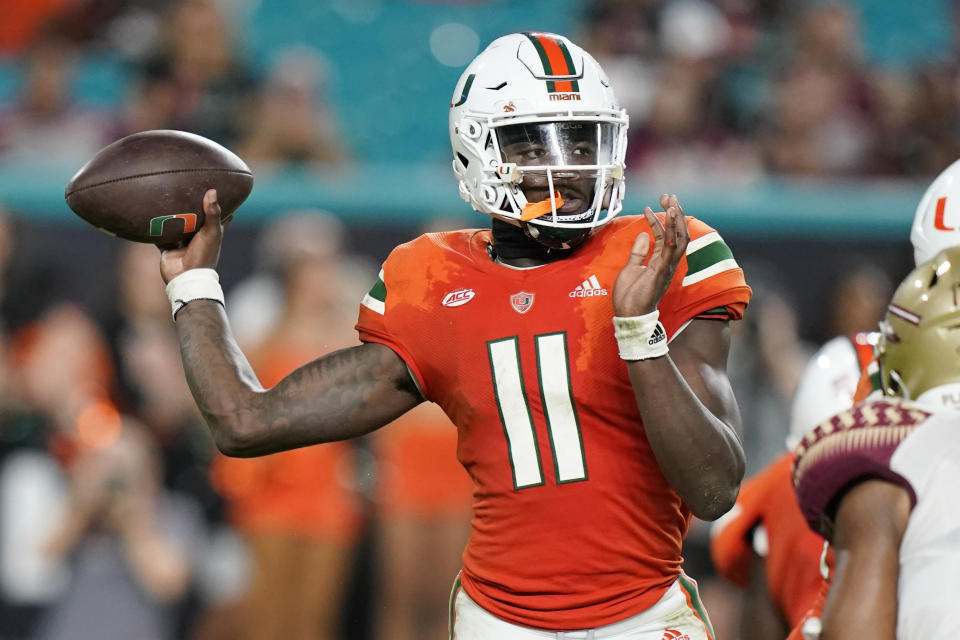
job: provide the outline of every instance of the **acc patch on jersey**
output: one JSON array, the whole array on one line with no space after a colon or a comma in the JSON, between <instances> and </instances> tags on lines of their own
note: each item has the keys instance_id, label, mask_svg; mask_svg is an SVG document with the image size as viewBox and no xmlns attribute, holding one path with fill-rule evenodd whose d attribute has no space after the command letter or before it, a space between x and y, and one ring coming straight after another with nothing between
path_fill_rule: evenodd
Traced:
<instances>
[{"instance_id":1,"label":"acc patch on jersey","mask_svg":"<svg viewBox=\"0 0 960 640\"><path fill-rule=\"evenodd\" d=\"M446 294L442 300L442 306L455 307L465 304L474 298L475 292L471 289L459 289Z\"/></svg>"}]
</instances>

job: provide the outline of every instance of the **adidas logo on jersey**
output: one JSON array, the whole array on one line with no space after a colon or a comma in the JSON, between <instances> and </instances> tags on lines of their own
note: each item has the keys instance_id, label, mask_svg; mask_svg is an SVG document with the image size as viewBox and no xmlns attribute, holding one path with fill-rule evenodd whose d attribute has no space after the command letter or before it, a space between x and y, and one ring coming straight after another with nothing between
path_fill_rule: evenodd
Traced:
<instances>
[{"instance_id":1,"label":"adidas logo on jersey","mask_svg":"<svg viewBox=\"0 0 960 640\"><path fill-rule=\"evenodd\" d=\"M568 294L570 298L580 298L598 296L604 296L608 295L608 291L600 285L596 275L591 275L588 279L584 281Z\"/></svg>"},{"instance_id":2,"label":"adidas logo on jersey","mask_svg":"<svg viewBox=\"0 0 960 640\"><path fill-rule=\"evenodd\" d=\"M651 336L648 341L648 345L652 346L656 344L665 340L666 336L665 331L662 324L658 322Z\"/></svg>"}]
</instances>

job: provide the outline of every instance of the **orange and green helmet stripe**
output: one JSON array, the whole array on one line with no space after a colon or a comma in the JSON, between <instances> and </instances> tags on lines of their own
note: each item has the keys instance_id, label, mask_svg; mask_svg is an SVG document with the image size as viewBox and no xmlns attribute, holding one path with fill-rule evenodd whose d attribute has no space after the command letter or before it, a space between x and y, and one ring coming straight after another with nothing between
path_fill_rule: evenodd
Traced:
<instances>
[{"instance_id":1,"label":"orange and green helmet stripe","mask_svg":"<svg viewBox=\"0 0 960 640\"><path fill-rule=\"evenodd\" d=\"M575 67L571 54L563 41L543 33L533 32L525 32L524 34L531 42L539 55L546 76L571 76L575 74ZM574 80L556 81L547 79L547 91L551 93L564 92L579 92L578 81Z\"/></svg>"}]
</instances>

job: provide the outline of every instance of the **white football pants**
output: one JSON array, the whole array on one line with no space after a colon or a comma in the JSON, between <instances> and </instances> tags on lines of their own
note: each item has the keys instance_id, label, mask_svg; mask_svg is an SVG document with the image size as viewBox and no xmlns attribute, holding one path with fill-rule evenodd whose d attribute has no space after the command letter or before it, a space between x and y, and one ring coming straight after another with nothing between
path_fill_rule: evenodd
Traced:
<instances>
[{"instance_id":1,"label":"white football pants","mask_svg":"<svg viewBox=\"0 0 960 640\"><path fill-rule=\"evenodd\" d=\"M622 621L591 629L564 631L547 631L524 627L509 623L494 616L475 603L459 585L459 578L451 595L450 640L715 640L709 620L700 600L695 581L683 574L665 593L658 602L648 609Z\"/></svg>"}]
</instances>

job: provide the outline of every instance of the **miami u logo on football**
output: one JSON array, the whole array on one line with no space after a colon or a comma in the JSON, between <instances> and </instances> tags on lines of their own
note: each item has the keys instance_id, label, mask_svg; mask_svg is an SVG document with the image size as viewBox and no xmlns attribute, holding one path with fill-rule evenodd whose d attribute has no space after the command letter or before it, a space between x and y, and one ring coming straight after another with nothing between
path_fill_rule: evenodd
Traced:
<instances>
[{"instance_id":1,"label":"miami u logo on football","mask_svg":"<svg viewBox=\"0 0 960 640\"><path fill-rule=\"evenodd\" d=\"M150 227L149 236L162 236L165 223L169 220L174 219L182 219L184 226L183 233L189 233L196 230L197 222L197 214L189 213L158 216L150 219Z\"/></svg>"}]
</instances>

